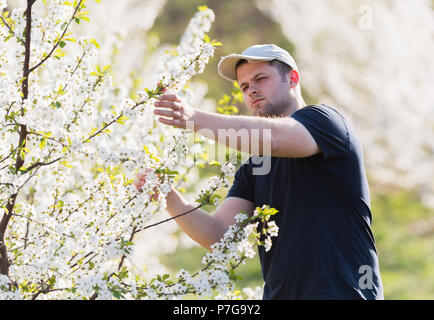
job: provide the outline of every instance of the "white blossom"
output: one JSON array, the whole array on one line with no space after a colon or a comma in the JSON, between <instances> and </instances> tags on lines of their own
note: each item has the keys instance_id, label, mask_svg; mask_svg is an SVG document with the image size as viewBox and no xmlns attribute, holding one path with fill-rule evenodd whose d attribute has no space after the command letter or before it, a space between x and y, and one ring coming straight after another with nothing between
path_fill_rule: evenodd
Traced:
<instances>
[{"instance_id":1,"label":"white blossom","mask_svg":"<svg viewBox=\"0 0 434 320\"><path fill-rule=\"evenodd\" d=\"M0 10L2 10L7 7L7 0L0 0Z\"/></svg>"},{"instance_id":2,"label":"white blossom","mask_svg":"<svg viewBox=\"0 0 434 320\"><path fill-rule=\"evenodd\" d=\"M268 231L267 229L268 234L272 237L277 237L279 229L280 228L276 225L275 221L271 221L269 222L268 223Z\"/></svg>"}]
</instances>

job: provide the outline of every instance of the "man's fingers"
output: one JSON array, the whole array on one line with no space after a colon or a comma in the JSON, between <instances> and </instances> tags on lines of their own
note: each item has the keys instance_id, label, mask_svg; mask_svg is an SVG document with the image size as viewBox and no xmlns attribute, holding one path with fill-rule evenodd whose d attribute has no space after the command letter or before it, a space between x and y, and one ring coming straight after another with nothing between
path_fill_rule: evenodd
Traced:
<instances>
[{"instance_id":1,"label":"man's fingers","mask_svg":"<svg viewBox=\"0 0 434 320\"><path fill-rule=\"evenodd\" d=\"M159 120L159 121L164 124L168 125L172 125L174 126L178 124L179 123L175 120L164 118L161 117L157 119Z\"/></svg>"},{"instance_id":2,"label":"man's fingers","mask_svg":"<svg viewBox=\"0 0 434 320\"><path fill-rule=\"evenodd\" d=\"M144 180L145 180L145 179L147 175L148 174L154 170L151 168L146 168L144 173L141 172L137 173L136 177L139 179Z\"/></svg>"},{"instance_id":3,"label":"man's fingers","mask_svg":"<svg viewBox=\"0 0 434 320\"><path fill-rule=\"evenodd\" d=\"M181 118L181 113L177 111L161 109L155 109L154 112L154 114L166 117L171 117L175 119L180 118Z\"/></svg>"},{"instance_id":4,"label":"man's fingers","mask_svg":"<svg viewBox=\"0 0 434 320\"><path fill-rule=\"evenodd\" d=\"M173 126L179 128L185 128L185 121L182 119L170 119L159 117L161 118L158 118L159 121L164 124Z\"/></svg>"},{"instance_id":5,"label":"man's fingers","mask_svg":"<svg viewBox=\"0 0 434 320\"><path fill-rule=\"evenodd\" d=\"M135 180L133 183L133 184L139 192L142 192L143 191L141 187L145 184L144 183L143 181Z\"/></svg>"},{"instance_id":6,"label":"man's fingers","mask_svg":"<svg viewBox=\"0 0 434 320\"><path fill-rule=\"evenodd\" d=\"M175 110L179 110L180 108L179 102L175 101L161 100L163 101L158 101L154 103L155 108L156 107L165 108L169 108Z\"/></svg>"},{"instance_id":7,"label":"man's fingers","mask_svg":"<svg viewBox=\"0 0 434 320\"><path fill-rule=\"evenodd\" d=\"M161 109L154 109L154 114L159 115L166 117L172 117L174 116L174 112L173 110Z\"/></svg>"},{"instance_id":8,"label":"man's fingers","mask_svg":"<svg viewBox=\"0 0 434 320\"><path fill-rule=\"evenodd\" d=\"M140 180L136 179L133 183L135 184L133 185L140 187L144 185L144 180Z\"/></svg>"},{"instance_id":9,"label":"man's fingers","mask_svg":"<svg viewBox=\"0 0 434 320\"><path fill-rule=\"evenodd\" d=\"M178 96L174 94L166 93L167 94L162 94L158 99L161 101L167 100L168 101L181 101Z\"/></svg>"},{"instance_id":10,"label":"man's fingers","mask_svg":"<svg viewBox=\"0 0 434 320\"><path fill-rule=\"evenodd\" d=\"M136 178L133 183L133 184L139 192L143 192L142 186L144 186L146 179L146 178L149 173L154 171L154 169L150 168L146 168L144 173L139 172L139 173L136 174ZM158 192L156 192L158 189L156 186L153 191L157 194L154 194L151 199L156 200L158 199ZM158 177L162 176L160 175L162 174L158 173Z\"/></svg>"},{"instance_id":11,"label":"man's fingers","mask_svg":"<svg viewBox=\"0 0 434 320\"><path fill-rule=\"evenodd\" d=\"M138 173L136 177L138 178L136 179L143 180L144 181L146 177L146 173Z\"/></svg>"}]
</instances>

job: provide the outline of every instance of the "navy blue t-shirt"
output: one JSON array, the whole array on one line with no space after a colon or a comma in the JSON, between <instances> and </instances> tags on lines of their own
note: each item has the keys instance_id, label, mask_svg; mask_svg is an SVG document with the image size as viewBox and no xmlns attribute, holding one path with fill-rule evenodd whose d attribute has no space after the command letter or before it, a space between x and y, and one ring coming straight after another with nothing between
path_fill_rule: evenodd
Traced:
<instances>
[{"instance_id":1,"label":"navy blue t-shirt","mask_svg":"<svg viewBox=\"0 0 434 320\"><path fill-rule=\"evenodd\" d=\"M267 204L280 211L273 217L279 229L278 238L272 238L273 242L272 248L267 253L262 246L258 248L264 282L264 299L384 299L376 248L373 234L370 227L372 220L368 185L363 162L362 147L351 126L341 113L327 105L312 105L301 108L290 116L301 123L310 133L322 152L306 158L287 158L271 157L271 168L268 174L263 175L253 174L252 168L262 166L250 158L237 170L233 185L226 197L238 197L251 201L257 207Z\"/></svg>"}]
</instances>

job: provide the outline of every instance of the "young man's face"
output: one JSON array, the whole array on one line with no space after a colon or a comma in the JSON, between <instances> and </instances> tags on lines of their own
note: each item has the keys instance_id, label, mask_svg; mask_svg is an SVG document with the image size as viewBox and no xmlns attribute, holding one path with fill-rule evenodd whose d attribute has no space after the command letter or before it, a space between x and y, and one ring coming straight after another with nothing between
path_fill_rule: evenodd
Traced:
<instances>
[{"instance_id":1,"label":"young man's face","mask_svg":"<svg viewBox=\"0 0 434 320\"><path fill-rule=\"evenodd\" d=\"M237 80L243 93L244 99L246 106L252 115L265 117L276 116L281 116L289 109L292 97L289 95L290 83L288 74L283 78L277 69L266 62L260 62L256 63L245 63L240 65L237 69Z\"/></svg>"}]
</instances>

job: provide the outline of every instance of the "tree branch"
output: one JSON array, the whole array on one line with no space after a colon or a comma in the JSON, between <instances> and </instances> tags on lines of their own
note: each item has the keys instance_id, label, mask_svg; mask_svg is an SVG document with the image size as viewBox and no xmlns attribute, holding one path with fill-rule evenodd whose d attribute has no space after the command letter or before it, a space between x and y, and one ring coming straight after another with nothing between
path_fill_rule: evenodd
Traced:
<instances>
[{"instance_id":1,"label":"tree branch","mask_svg":"<svg viewBox=\"0 0 434 320\"><path fill-rule=\"evenodd\" d=\"M123 264L126 257L126 256L125 252L122 256L118 266L118 271L120 270ZM130 237L128 241L131 242L132 242L135 234L136 227L134 227L130 236Z\"/></svg>"},{"instance_id":2,"label":"tree branch","mask_svg":"<svg viewBox=\"0 0 434 320\"><path fill-rule=\"evenodd\" d=\"M19 147L15 147L9 154L0 160L0 163L4 162L4 161L10 157Z\"/></svg>"},{"instance_id":3,"label":"tree branch","mask_svg":"<svg viewBox=\"0 0 434 320\"><path fill-rule=\"evenodd\" d=\"M71 74L71 78L73 76L79 67L86 54L86 53L85 51L79 59L76 66ZM67 86L68 88L69 83L67 83L62 89L62 91L66 90Z\"/></svg>"},{"instance_id":4,"label":"tree branch","mask_svg":"<svg viewBox=\"0 0 434 320\"><path fill-rule=\"evenodd\" d=\"M100 82L103 76L99 75L93 86L91 91L80 108L77 112L74 112L74 117L72 121L66 125L66 130L69 130L70 126L74 123L75 123L78 117L78 116L83 110L86 105L89 101L91 94L95 89L96 87Z\"/></svg>"},{"instance_id":5,"label":"tree branch","mask_svg":"<svg viewBox=\"0 0 434 320\"><path fill-rule=\"evenodd\" d=\"M14 209L16 200L18 196L18 192L17 192L10 196L6 205L6 211L0 223L0 273L4 275L8 275L9 271L10 261L9 263L7 248L5 242L5 238L6 230ZM27 0L27 6L25 14L26 15L25 40L24 47L25 45L25 53L23 71L22 94L23 94L22 101L24 102L28 97L28 85L29 67L30 55L32 16L32 7L36 0ZM27 129L25 125L22 125L20 129L18 148L26 147L25 146L27 134ZM24 160L19 154L15 164L15 170L17 171L22 167ZM21 108L21 113L24 114L24 107Z\"/></svg>"},{"instance_id":6,"label":"tree branch","mask_svg":"<svg viewBox=\"0 0 434 320\"><path fill-rule=\"evenodd\" d=\"M57 235L60 235L74 239L72 236L64 233L58 234L54 228L48 226L43 223L36 220L34 220L26 216L20 214L14 213L12 213L12 216L28 219L26 220L40 225L45 228L49 230L53 233Z\"/></svg>"},{"instance_id":7,"label":"tree branch","mask_svg":"<svg viewBox=\"0 0 434 320\"><path fill-rule=\"evenodd\" d=\"M200 205L196 207L185 212L179 214L172 217L147 226L141 229L134 231L134 233L138 233L139 232L147 229L161 224L175 219L185 215L189 213L202 207L203 205L204 204L200 204Z\"/></svg>"},{"instance_id":8,"label":"tree branch","mask_svg":"<svg viewBox=\"0 0 434 320\"><path fill-rule=\"evenodd\" d=\"M56 159L49 162L41 162L39 161L33 164L24 170L23 169L22 174L24 174L34 169L35 168L39 167L46 166L50 165L62 159L62 157L60 157Z\"/></svg>"},{"instance_id":9,"label":"tree branch","mask_svg":"<svg viewBox=\"0 0 434 320\"><path fill-rule=\"evenodd\" d=\"M123 113L120 114L120 115L113 119L105 125L99 130L84 140L83 139L83 143L85 143L89 141L93 138L98 135L106 129L111 125L119 120L123 115ZM133 110L137 107L145 102L146 101L140 101L142 102L137 102L135 106L131 109Z\"/></svg>"},{"instance_id":10,"label":"tree branch","mask_svg":"<svg viewBox=\"0 0 434 320\"><path fill-rule=\"evenodd\" d=\"M65 217L62 221L62 223L66 222L72 214L76 212L88 202L92 200L94 198L94 194L91 194L88 198L81 203L73 210L69 211L67 217ZM96 193L100 191L101 191L101 184L98 189L94 192Z\"/></svg>"},{"instance_id":11,"label":"tree branch","mask_svg":"<svg viewBox=\"0 0 434 320\"><path fill-rule=\"evenodd\" d=\"M41 294L46 294L52 292L68 290L72 289L70 288L51 288L50 286L46 286L48 287L44 288L37 292L32 296L32 300L36 300L37 297Z\"/></svg>"},{"instance_id":12,"label":"tree branch","mask_svg":"<svg viewBox=\"0 0 434 320\"><path fill-rule=\"evenodd\" d=\"M3 18L0 14L0 18L5 26L7 27L12 35L16 35L15 34L12 29L9 25Z\"/></svg>"}]
</instances>

